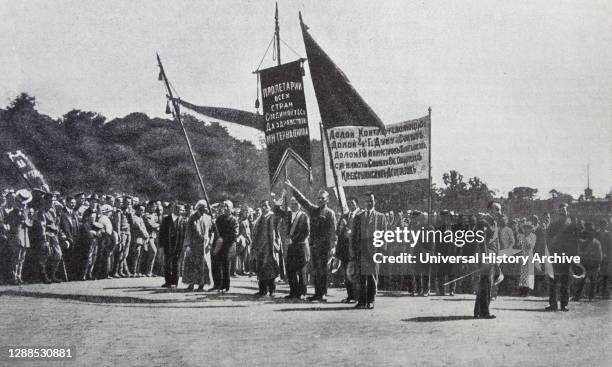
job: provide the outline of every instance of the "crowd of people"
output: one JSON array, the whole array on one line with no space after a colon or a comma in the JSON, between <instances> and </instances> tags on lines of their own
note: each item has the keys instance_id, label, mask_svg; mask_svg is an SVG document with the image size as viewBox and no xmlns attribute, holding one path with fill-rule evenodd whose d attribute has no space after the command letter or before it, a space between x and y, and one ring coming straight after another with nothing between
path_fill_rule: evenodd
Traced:
<instances>
[{"instance_id":1,"label":"crowd of people","mask_svg":"<svg viewBox=\"0 0 612 367\"><path fill-rule=\"evenodd\" d=\"M604 298L610 298L609 279L612 269L612 240L609 215L597 223L581 221L571 216L565 203L559 207L553 219L549 213L511 220L502 214L501 205L493 201L482 213L471 215L442 210L435 218L428 218L427 213L416 210L394 213L377 211L375 194L367 193L363 198L349 197L344 212L335 212L328 206L329 196L325 189L319 192L316 203L311 202L287 179L285 195L262 200L257 208L236 205L228 200L211 205L202 199L192 205L176 202L145 201L131 195L76 194L68 196L42 189L3 190L0 203L0 266L2 283L18 285L27 282L83 281L108 278L165 276L164 288L176 288L181 280L189 291L204 290L205 285L213 285L205 291L228 292L234 276L256 276L259 284L258 297L275 295L278 277L289 283L289 293L285 298L298 300L306 297L308 284L315 290L306 300L325 303L328 285L335 283L346 288L344 303L356 303L355 308L374 309L377 291L381 289L405 290L412 296L453 295L458 290L477 293L473 316L480 318L493 318L489 311L489 302L498 292L526 296L539 283L549 285L549 310L567 310L572 282L575 300L581 299L587 279L589 283L588 298L593 299L598 290ZM470 255L478 253L499 253L513 248L524 255L564 253L581 257L582 274L578 277L570 264L553 264L554 278L547 278L545 269L531 262L506 269L506 280L496 285L502 274L498 266L477 264L471 268L448 263L434 264L419 262L409 265L382 266L373 260L373 253L382 250L372 246L374 232L397 227L437 229L443 231L480 230L485 233L485 241L460 247L422 241L413 246L390 243L383 250L391 254L406 252L413 254Z\"/></svg>"}]
</instances>

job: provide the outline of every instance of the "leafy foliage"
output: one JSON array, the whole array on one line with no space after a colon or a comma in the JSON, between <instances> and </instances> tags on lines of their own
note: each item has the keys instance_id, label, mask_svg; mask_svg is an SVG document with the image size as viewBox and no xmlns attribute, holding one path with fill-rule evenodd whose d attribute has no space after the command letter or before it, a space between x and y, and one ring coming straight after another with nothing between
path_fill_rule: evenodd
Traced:
<instances>
[{"instance_id":1,"label":"leafy foliage","mask_svg":"<svg viewBox=\"0 0 612 367\"><path fill-rule=\"evenodd\" d=\"M144 198L166 200L174 199L193 202L203 196L181 129L173 120L151 118L141 113L134 113L108 121L99 113L88 111L72 110L57 120L36 111L36 99L23 92L4 110L0 110L0 152L20 150L27 154L47 179L51 187L69 195L80 191L109 193L130 193ZM197 160L212 201L231 199L241 203L253 204L269 196L270 191L267 172L267 152L246 141L239 141L228 134L225 128L217 124L208 125L192 116L185 115L184 122L194 148ZM0 187L21 187L25 186L5 156L0 161ZM306 174L290 167L293 181L309 195L314 195ZM314 141L313 152L317 174L320 178L320 144Z\"/></svg>"}]
</instances>

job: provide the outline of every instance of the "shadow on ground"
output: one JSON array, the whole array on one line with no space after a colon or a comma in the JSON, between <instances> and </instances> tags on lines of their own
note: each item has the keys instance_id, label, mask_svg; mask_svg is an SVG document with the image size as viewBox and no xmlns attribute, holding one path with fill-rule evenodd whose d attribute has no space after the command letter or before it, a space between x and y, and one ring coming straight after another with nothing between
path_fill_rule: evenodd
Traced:
<instances>
[{"instance_id":1,"label":"shadow on ground","mask_svg":"<svg viewBox=\"0 0 612 367\"><path fill-rule=\"evenodd\" d=\"M473 316L427 316L425 317L416 317L408 319L403 319L400 321L407 322L441 322L450 321L471 320L475 320Z\"/></svg>"}]
</instances>

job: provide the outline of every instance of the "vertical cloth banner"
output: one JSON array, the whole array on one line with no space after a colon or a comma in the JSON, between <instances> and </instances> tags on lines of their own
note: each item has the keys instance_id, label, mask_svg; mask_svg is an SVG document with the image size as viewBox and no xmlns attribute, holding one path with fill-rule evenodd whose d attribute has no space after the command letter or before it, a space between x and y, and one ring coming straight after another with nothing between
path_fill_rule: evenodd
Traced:
<instances>
[{"instance_id":1,"label":"vertical cloth banner","mask_svg":"<svg viewBox=\"0 0 612 367\"><path fill-rule=\"evenodd\" d=\"M302 167L310 172L311 168L310 142L308 122L302 75L301 61L296 61L275 67L266 69L260 71L260 79L265 138L268 150L269 170L271 184L275 183L286 162L289 157L294 158Z\"/></svg>"},{"instance_id":2,"label":"vertical cloth banner","mask_svg":"<svg viewBox=\"0 0 612 367\"><path fill-rule=\"evenodd\" d=\"M17 169L22 176L33 188L38 188L49 192L49 187L46 182L42 174L34 165L31 161L24 153L18 150L13 153L9 152L6 153L9 159Z\"/></svg>"},{"instance_id":3,"label":"vertical cloth banner","mask_svg":"<svg viewBox=\"0 0 612 367\"><path fill-rule=\"evenodd\" d=\"M429 116L389 125L385 132L377 127L335 127L327 130L332 157L340 186L365 186L395 183L428 178L429 173L428 168L429 163L428 146L430 142L429 131L430 120ZM328 187L334 186L333 181L329 179L330 175L326 175L326 183ZM324 154L330 154L325 149Z\"/></svg>"}]
</instances>

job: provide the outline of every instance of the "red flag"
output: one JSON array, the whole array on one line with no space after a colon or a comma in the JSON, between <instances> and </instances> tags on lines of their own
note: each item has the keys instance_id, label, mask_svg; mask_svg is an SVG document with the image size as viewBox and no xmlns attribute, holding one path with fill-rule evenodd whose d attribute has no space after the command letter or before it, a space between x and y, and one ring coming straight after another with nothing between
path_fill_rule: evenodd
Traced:
<instances>
[{"instance_id":1,"label":"red flag","mask_svg":"<svg viewBox=\"0 0 612 367\"><path fill-rule=\"evenodd\" d=\"M300 13L300 20L302 28L302 32L313 84L324 129L343 126L375 126L385 129L384 124L376 114L356 91L346 76L342 71L321 48L308 32L308 27L302 22Z\"/></svg>"}]
</instances>

